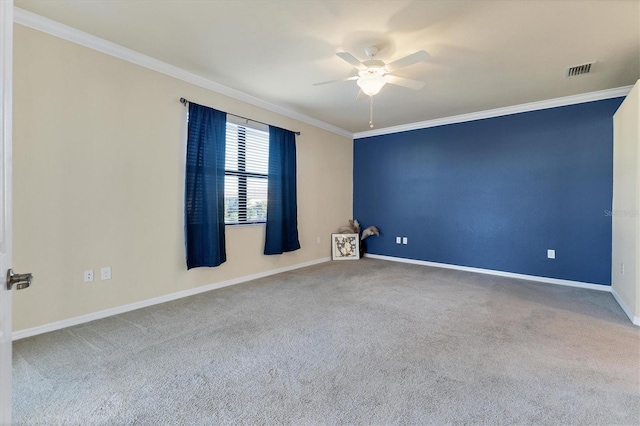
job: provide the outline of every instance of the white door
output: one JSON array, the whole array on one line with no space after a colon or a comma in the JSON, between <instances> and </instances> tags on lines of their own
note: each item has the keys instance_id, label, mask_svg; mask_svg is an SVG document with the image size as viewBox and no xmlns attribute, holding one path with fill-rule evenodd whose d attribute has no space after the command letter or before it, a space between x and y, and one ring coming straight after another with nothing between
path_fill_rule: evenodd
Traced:
<instances>
[{"instance_id":1,"label":"white door","mask_svg":"<svg viewBox=\"0 0 640 426\"><path fill-rule=\"evenodd\" d=\"M7 270L11 267L11 163L12 90L13 0L0 0L0 313L0 424L5 425L11 423L11 325L12 306L11 293L7 288L6 279Z\"/></svg>"}]
</instances>

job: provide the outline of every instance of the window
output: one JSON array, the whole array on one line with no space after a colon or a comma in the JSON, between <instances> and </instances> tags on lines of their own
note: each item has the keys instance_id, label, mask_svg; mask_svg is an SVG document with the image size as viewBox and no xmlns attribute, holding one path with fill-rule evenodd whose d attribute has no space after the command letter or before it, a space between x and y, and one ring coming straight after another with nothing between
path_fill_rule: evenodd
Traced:
<instances>
[{"instance_id":1,"label":"window","mask_svg":"<svg viewBox=\"0 0 640 426\"><path fill-rule=\"evenodd\" d=\"M268 131L237 124L229 121L232 117L229 117L226 126L225 193L225 224L241 224L266 223L269 137Z\"/></svg>"}]
</instances>

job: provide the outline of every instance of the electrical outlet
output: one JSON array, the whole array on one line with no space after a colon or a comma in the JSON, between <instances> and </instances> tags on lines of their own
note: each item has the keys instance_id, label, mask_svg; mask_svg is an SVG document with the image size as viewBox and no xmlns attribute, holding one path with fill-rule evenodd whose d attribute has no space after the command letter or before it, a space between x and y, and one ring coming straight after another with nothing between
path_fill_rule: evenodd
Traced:
<instances>
[{"instance_id":1,"label":"electrical outlet","mask_svg":"<svg viewBox=\"0 0 640 426\"><path fill-rule=\"evenodd\" d=\"M408 239L407 237L403 237L402 240L402 244L406 245L407 243L408 245Z\"/></svg>"},{"instance_id":2,"label":"electrical outlet","mask_svg":"<svg viewBox=\"0 0 640 426\"><path fill-rule=\"evenodd\" d=\"M84 273L84 282L92 282L94 279L94 274L93 270L85 270Z\"/></svg>"},{"instance_id":3,"label":"electrical outlet","mask_svg":"<svg viewBox=\"0 0 640 426\"><path fill-rule=\"evenodd\" d=\"M317 236L316 242L317 244L321 244L321 237L319 236Z\"/></svg>"},{"instance_id":4,"label":"electrical outlet","mask_svg":"<svg viewBox=\"0 0 640 426\"><path fill-rule=\"evenodd\" d=\"M401 244L401 237L397 236L399 237L396 237L396 244Z\"/></svg>"},{"instance_id":5,"label":"electrical outlet","mask_svg":"<svg viewBox=\"0 0 640 426\"><path fill-rule=\"evenodd\" d=\"M621 273L623 276L625 272L624 263L621 263Z\"/></svg>"},{"instance_id":6,"label":"electrical outlet","mask_svg":"<svg viewBox=\"0 0 640 426\"><path fill-rule=\"evenodd\" d=\"M111 268L109 267L105 267L101 268L101 279L103 280L107 280L111 279Z\"/></svg>"},{"instance_id":7,"label":"electrical outlet","mask_svg":"<svg viewBox=\"0 0 640 426\"><path fill-rule=\"evenodd\" d=\"M553 249L548 249L547 251L547 255L548 259L555 259L555 250Z\"/></svg>"}]
</instances>

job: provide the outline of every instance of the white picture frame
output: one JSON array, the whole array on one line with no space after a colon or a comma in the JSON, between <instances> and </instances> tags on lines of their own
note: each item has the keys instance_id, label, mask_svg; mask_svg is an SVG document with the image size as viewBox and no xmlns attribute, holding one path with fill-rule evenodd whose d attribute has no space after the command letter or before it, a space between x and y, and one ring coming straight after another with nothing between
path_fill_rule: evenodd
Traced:
<instances>
[{"instance_id":1,"label":"white picture frame","mask_svg":"<svg viewBox=\"0 0 640 426\"><path fill-rule=\"evenodd\" d=\"M339 234L332 234L332 260L355 260L360 258L359 254L360 244L359 235L355 233L345 234L337 233Z\"/></svg>"}]
</instances>

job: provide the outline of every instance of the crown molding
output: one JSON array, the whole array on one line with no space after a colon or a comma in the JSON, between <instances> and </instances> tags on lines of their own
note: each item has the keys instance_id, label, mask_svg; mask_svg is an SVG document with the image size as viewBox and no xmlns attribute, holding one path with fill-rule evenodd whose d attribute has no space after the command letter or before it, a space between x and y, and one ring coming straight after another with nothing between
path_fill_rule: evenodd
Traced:
<instances>
[{"instance_id":1,"label":"crown molding","mask_svg":"<svg viewBox=\"0 0 640 426\"><path fill-rule=\"evenodd\" d=\"M610 89L581 94L541 101L494 109L424 121L354 133L352 138L357 139L427 128L472 121L546 109L602 100L626 96L631 90L633 86L626 86L618 88Z\"/></svg>"},{"instance_id":2,"label":"crown molding","mask_svg":"<svg viewBox=\"0 0 640 426\"><path fill-rule=\"evenodd\" d=\"M351 139L357 139L472 121L546 109L626 96L633 86L628 86L524 104L418 122L354 133L322 121L271 103L192 73L175 66L103 39L18 7L14 7L14 22L19 24L132 63L223 95L308 124Z\"/></svg>"},{"instance_id":3,"label":"crown molding","mask_svg":"<svg viewBox=\"0 0 640 426\"><path fill-rule=\"evenodd\" d=\"M14 7L14 22L19 24L51 35L100 52L143 67L241 101L261 108L311 125L351 139L353 137L353 133L330 124L305 115L271 103L192 73L175 66L111 42L18 7Z\"/></svg>"}]
</instances>

